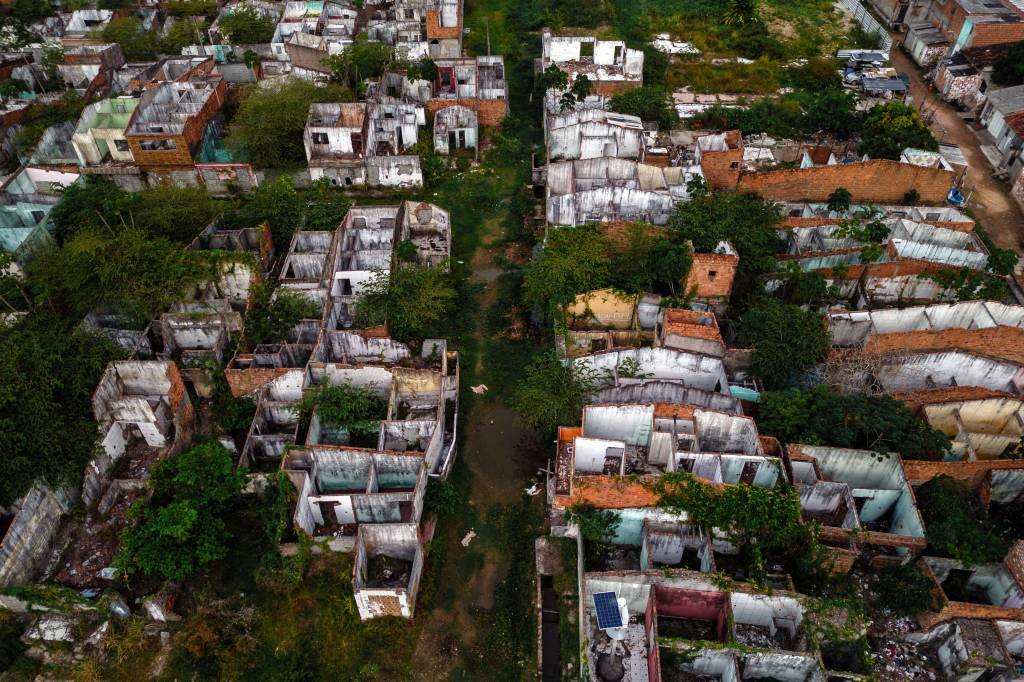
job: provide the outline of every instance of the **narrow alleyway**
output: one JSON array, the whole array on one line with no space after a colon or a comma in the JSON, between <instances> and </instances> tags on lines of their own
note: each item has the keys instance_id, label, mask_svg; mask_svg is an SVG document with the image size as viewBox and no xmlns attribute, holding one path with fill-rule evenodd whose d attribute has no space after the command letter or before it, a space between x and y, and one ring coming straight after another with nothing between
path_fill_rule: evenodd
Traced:
<instances>
[{"instance_id":1,"label":"narrow alleyway","mask_svg":"<svg viewBox=\"0 0 1024 682\"><path fill-rule=\"evenodd\" d=\"M958 116L954 107L929 93L916 65L899 45L902 36L894 35L894 46L891 52L892 65L898 72L907 74L910 79L910 90L915 104L925 116L932 118L931 127L936 138L941 142L959 145L969 165L964 189L966 194L973 189L974 195L970 205L977 218L996 244L1001 247L1021 251L1021 241L1024 237L1024 215L1005 187L992 176L993 169L983 152L978 138Z\"/></svg>"}]
</instances>

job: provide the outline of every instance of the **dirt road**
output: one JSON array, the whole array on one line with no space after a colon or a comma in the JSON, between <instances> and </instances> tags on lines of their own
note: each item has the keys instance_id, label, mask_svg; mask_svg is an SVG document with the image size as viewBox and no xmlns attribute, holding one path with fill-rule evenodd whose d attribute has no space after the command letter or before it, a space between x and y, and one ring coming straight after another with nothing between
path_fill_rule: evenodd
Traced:
<instances>
[{"instance_id":1,"label":"dirt road","mask_svg":"<svg viewBox=\"0 0 1024 682\"><path fill-rule=\"evenodd\" d=\"M959 145L969 165L964 188L966 192L975 191L970 205L977 218L998 246L1021 252L1021 241L1024 237L1024 215L1005 187L992 177L993 168L982 151L978 137L970 130L951 105L928 93L926 84L919 73L916 65L898 45L900 36L894 36L894 46L891 52L892 65L899 72L907 74L910 79L910 91L916 107L920 104L921 111L932 118L931 127L936 138L941 142Z\"/></svg>"}]
</instances>

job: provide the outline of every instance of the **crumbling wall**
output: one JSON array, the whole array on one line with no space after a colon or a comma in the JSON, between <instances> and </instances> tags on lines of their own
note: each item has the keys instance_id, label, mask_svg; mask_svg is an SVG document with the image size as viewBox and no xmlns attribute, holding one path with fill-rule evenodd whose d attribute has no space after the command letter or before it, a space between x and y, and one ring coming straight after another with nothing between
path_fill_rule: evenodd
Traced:
<instances>
[{"instance_id":1,"label":"crumbling wall","mask_svg":"<svg viewBox=\"0 0 1024 682\"><path fill-rule=\"evenodd\" d=\"M943 205L955 179L955 172L918 166L885 159L877 159L863 162L795 169L745 173L739 177L738 190L745 193L755 193L767 199L785 201L826 201L836 187L843 187L850 191L854 201L863 202L900 203L907 192L913 188L917 191L923 204Z\"/></svg>"},{"instance_id":2,"label":"crumbling wall","mask_svg":"<svg viewBox=\"0 0 1024 682\"><path fill-rule=\"evenodd\" d=\"M56 490L38 482L21 500L12 522L0 545L0 585L6 586L32 582L50 550L51 543L63 517L74 505L74 493L69 490Z\"/></svg>"}]
</instances>

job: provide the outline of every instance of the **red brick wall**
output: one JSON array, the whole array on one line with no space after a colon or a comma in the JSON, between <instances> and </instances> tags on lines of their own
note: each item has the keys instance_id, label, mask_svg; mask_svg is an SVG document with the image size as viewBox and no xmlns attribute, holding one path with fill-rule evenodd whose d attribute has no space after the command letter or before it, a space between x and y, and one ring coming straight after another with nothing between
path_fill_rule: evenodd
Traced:
<instances>
[{"instance_id":1,"label":"red brick wall","mask_svg":"<svg viewBox=\"0 0 1024 682\"><path fill-rule=\"evenodd\" d=\"M244 396L290 370L286 368L232 369L228 367L225 371L225 377L234 397Z\"/></svg>"},{"instance_id":2,"label":"red brick wall","mask_svg":"<svg viewBox=\"0 0 1024 682\"><path fill-rule=\"evenodd\" d=\"M963 461L949 462L904 460L904 469L908 480L914 483L922 483L930 480L940 475L946 475L966 483L973 489L979 488L988 478L989 472L995 470L1024 469L1024 460L989 460L969 462Z\"/></svg>"},{"instance_id":3,"label":"red brick wall","mask_svg":"<svg viewBox=\"0 0 1024 682\"><path fill-rule=\"evenodd\" d=\"M730 189L736 187L739 179L743 156L742 147L719 152L701 152L701 169L709 185L715 189Z\"/></svg>"},{"instance_id":4,"label":"red brick wall","mask_svg":"<svg viewBox=\"0 0 1024 682\"><path fill-rule=\"evenodd\" d=\"M850 191L854 202L899 203L910 189L916 189L923 204L942 205L956 175L952 171L928 168L882 159L845 164L807 168L745 173L739 176L738 191L758 194L767 199L782 201L825 201L836 188L843 187Z\"/></svg>"},{"instance_id":5,"label":"red brick wall","mask_svg":"<svg viewBox=\"0 0 1024 682\"><path fill-rule=\"evenodd\" d=\"M976 352L992 357L1024 363L1024 330L1014 327L1002 326L980 329L950 329L939 331L920 330L908 332L880 334L870 338L865 346L865 352L885 354L901 351L947 350L957 349Z\"/></svg>"},{"instance_id":6,"label":"red brick wall","mask_svg":"<svg viewBox=\"0 0 1024 682\"><path fill-rule=\"evenodd\" d=\"M462 98L460 99L430 99L426 104L427 113L433 114L442 109L455 105L460 105L471 109L477 113L478 125L491 126L499 126L508 113L508 100L486 100L471 98Z\"/></svg>"},{"instance_id":7,"label":"red brick wall","mask_svg":"<svg viewBox=\"0 0 1024 682\"><path fill-rule=\"evenodd\" d=\"M1015 23L983 24L976 24L970 42L970 47L979 47L1024 40L1024 21Z\"/></svg>"},{"instance_id":8,"label":"red brick wall","mask_svg":"<svg viewBox=\"0 0 1024 682\"><path fill-rule=\"evenodd\" d=\"M707 254L695 253L693 257L693 263L687 278L685 288L687 293L696 286L696 298L701 299L725 299L730 295L735 274L739 261L739 257L725 254ZM716 273L712 278L711 272Z\"/></svg>"},{"instance_id":9,"label":"red brick wall","mask_svg":"<svg viewBox=\"0 0 1024 682\"><path fill-rule=\"evenodd\" d=\"M428 9L426 13L426 36L428 41L436 39L440 40L445 39L457 39L461 36L463 28L463 16L460 10L458 24L454 27L444 27L440 25L440 11L436 9Z\"/></svg>"},{"instance_id":10,"label":"red brick wall","mask_svg":"<svg viewBox=\"0 0 1024 682\"><path fill-rule=\"evenodd\" d=\"M838 224L841 219L837 218L833 219L827 218L806 218L784 217L781 222L776 226L780 229L789 229L803 227L811 227L829 224ZM919 221L938 227L965 232L969 232L973 231L975 223L969 220L964 222L946 221L926 221Z\"/></svg>"},{"instance_id":11,"label":"red brick wall","mask_svg":"<svg viewBox=\"0 0 1024 682\"><path fill-rule=\"evenodd\" d=\"M193 165L191 150L201 142L207 124L220 110L224 103L227 86L225 80L219 80L213 94L207 100L203 107L196 115L189 118L184 127L183 134L173 135L165 133L139 134L126 134L126 138L137 165L145 171L157 167L176 167ZM147 140L164 140L166 139L175 140L176 149L170 150L143 150L140 142Z\"/></svg>"}]
</instances>

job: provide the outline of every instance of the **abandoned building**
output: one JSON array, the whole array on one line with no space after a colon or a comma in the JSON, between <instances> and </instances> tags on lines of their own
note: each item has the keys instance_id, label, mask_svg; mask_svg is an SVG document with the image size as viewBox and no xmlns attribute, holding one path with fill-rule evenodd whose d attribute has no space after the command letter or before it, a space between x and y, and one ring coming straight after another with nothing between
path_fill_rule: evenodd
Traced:
<instances>
[{"instance_id":1,"label":"abandoned building","mask_svg":"<svg viewBox=\"0 0 1024 682\"><path fill-rule=\"evenodd\" d=\"M859 216L873 216L885 221L904 219L918 223L924 223L947 229L969 232L974 229L975 221L958 209L946 206L913 206L866 204L852 204L847 211L839 212L830 210L826 203L812 203L779 201L775 202L783 219L779 229L790 229L800 227L812 227L829 224L837 224L843 220Z\"/></svg>"},{"instance_id":2,"label":"abandoned building","mask_svg":"<svg viewBox=\"0 0 1024 682\"><path fill-rule=\"evenodd\" d=\"M83 167L95 166L107 163L133 163L134 159L125 133L132 115L139 104L140 100L133 97L120 97L102 100L91 104L84 109L76 127L72 141L79 165Z\"/></svg>"},{"instance_id":3,"label":"abandoned building","mask_svg":"<svg viewBox=\"0 0 1024 682\"><path fill-rule=\"evenodd\" d=\"M32 255L53 242L54 227L49 216L51 210L60 201L61 191L79 180L79 174L35 166L23 166L0 185L0 249L13 254L16 262L25 263Z\"/></svg>"},{"instance_id":4,"label":"abandoned building","mask_svg":"<svg viewBox=\"0 0 1024 682\"><path fill-rule=\"evenodd\" d=\"M124 133L132 156L139 169L150 170L193 166L198 158L198 152L208 126L213 123L225 103L227 86L220 75L193 78L186 82L164 83L143 93Z\"/></svg>"},{"instance_id":5,"label":"abandoned building","mask_svg":"<svg viewBox=\"0 0 1024 682\"><path fill-rule=\"evenodd\" d=\"M880 454L869 450L791 444L787 450L787 459L800 499L802 517L807 522L819 522L820 540L828 547L837 571L847 571L858 556L866 556L876 568L905 563L925 549L924 523L917 508L912 488L905 474L901 458L895 453Z\"/></svg>"},{"instance_id":6,"label":"abandoned building","mask_svg":"<svg viewBox=\"0 0 1024 682\"><path fill-rule=\"evenodd\" d=\"M404 187L421 186L423 181L419 158L412 150L416 146L420 127L426 123L424 108L415 103L315 103L311 105L304 135L305 148L311 180L326 178L335 186Z\"/></svg>"},{"instance_id":7,"label":"abandoned building","mask_svg":"<svg viewBox=\"0 0 1024 682\"><path fill-rule=\"evenodd\" d=\"M545 127L548 161L587 159L605 157L629 159L643 162L645 149L643 125L639 117L611 112L601 109L586 108L545 115Z\"/></svg>"},{"instance_id":8,"label":"abandoned building","mask_svg":"<svg viewBox=\"0 0 1024 682\"><path fill-rule=\"evenodd\" d=\"M675 204L689 199L688 183L703 175L699 166L663 168L630 160L603 156L598 158L552 163L545 168L546 216L550 225L576 225L591 222L626 221L644 221L659 225L666 224Z\"/></svg>"},{"instance_id":9,"label":"abandoned building","mask_svg":"<svg viewBox=\"0 0 1024 682\"><path fill-rule=\"evenodd\" d=\"M811 634L805 623L810 617L802 595L778 589L768 596L739 588L722 589L703 574L685 570L587 572L582 581L585 598L581 638L587 661L587 679L638 682L686 679L735 681L768 678L788 682L824 682L827 672L819 651L824 642L816 640L822 633Z\"/></svg>"},{"instance_id":10,"label":"abandoned building","mask_svg":"<svg viewBox=\"0 0 1024 682\"><path fill-rule=\"evenodd\" d=\"M954 0L950 2L928 1L915 4L904 20L908 25L903 47L920 67L929 67L934 65L942 58L956 53L964 49L1018 41L1024 38L1024 10L1012 2L982 2L978 0Z\"/></svg>"},{"instance_id":11,"label":"abandoned building","mask_svg":"<svg viewBox=\"0 0 1024 682\"><path fill-rule=\"evenodd\" d=\"M941 61L936 68L935 84L940 93L946 98L957 103L967 111L975 114L979 113L987 98L986 92L994 85L991 79L993 64L1007 54L1013 43L1001 43L982 47L967 48Z\"/></svg>"},{"instance_id":12,"label":"abandoned building","mask_svg":"<svg viewBox=\"0 0 1024 682\"><path fill-rule=\"evenodd\" d=\"M556 36L546 29L542 36L542 55L540 61L540 71L544 70L553 65L567 73L569 87L580 76L586 76L591 82L593 96L609 97L629 89L640 87L643 83L644 56L642 51L627 48L623 41L599 40L594 37ZM547 99L549 110L558 111L558 99L562 93L549 92Z\"/></svg>"},{"instance_id":13,"label":"abandoned building","mask_svg":"<svg viewBox=\"0 0 1024 682\"><path fill-rule=\"evenodd\" d=\"M438 110L434 117L433 140L433 147L435 152L446 155L456 153L460 150L477 150L478 120L476 113L470 108L459 105L454 105Z\"/></svg>"},{"instance_id":14,"label":"abandoned building","mask_svg":"<svg viewBox=\"0 0 1024 682\"><path fill-rule=\"evenodd\" d=\"M125 65L125 57L121 46L115 43L97 45L81 45L68 50L64 54L63 62L56 66L57 72L68 87L75 90L86 99L110 80L114 70Z\"/></svg>"}]
</instances>

